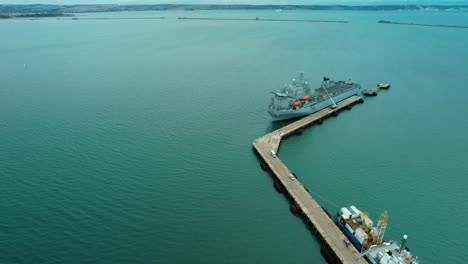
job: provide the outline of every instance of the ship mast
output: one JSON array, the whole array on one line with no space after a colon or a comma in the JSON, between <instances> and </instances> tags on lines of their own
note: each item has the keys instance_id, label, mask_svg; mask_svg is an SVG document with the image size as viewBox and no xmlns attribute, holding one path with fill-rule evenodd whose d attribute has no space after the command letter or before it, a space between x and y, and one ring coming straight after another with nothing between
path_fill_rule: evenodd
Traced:
<instances>
[{"instance_id":1,"label":"ship mast","mask_svg":"<svg viewBox=\"0 0 468 264\"><path fill-rule=\"evenodd\" d=\"M325 83L328 88L328 84L330 79L328 77L324 77L321 86L325 91L329 97L332 103L333 103L331 107L334 108L338 107L337 106L335 102L328 92L324 84Z\"/></svg>"}]
</instances>

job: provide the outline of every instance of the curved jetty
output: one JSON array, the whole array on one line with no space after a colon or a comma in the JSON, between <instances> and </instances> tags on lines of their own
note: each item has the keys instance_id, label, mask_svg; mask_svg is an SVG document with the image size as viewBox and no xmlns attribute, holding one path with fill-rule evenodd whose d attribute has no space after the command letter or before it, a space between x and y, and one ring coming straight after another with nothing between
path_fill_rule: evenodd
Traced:
<instances>
[{"instance_id":1,"label":"curved jetty","mask_svg":"<svg viewBox=\"0 0 468 264\"><path fill-rule=\"evenodd\" d=\"M327 259L330 263L368 263L365 259L360 257L359 252L353 247L348 247L345 242L346 238L333 221L294 175L279 158L276 154L278 152L280 143L282 139L295 134L300 135L304 128L316 124L321 124L326 117L335 116L340 112L344 110L349 110L355 103L363 103L362 97L355 95L337 103L337 108L326 108L303 118L263 136L253 141L253 148L261 161L261 166L270 172L275 178L276 185L281 184L283 188L277 188L283 190L287 193L291 200L291 208L294 212L302 215L315 233L321 240L323 244L322 251L326 251Z\"/></svg>"}]
</instances>

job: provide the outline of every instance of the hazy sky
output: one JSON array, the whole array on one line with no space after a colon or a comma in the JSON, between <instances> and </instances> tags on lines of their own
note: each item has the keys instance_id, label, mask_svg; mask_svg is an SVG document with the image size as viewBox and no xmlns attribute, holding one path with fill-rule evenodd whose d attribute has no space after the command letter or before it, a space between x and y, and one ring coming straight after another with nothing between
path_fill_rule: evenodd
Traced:
<instances>
[{"instance_id":1,"label":"hazy sky","mask_svg":"<svg viewBox=\"0 0 468 264\"><path fill-rule=\"evenodd\" d=\"M125 4L306 4L310 5L319 4L468 4L468 0L392 0L0 0L0 4L34 4L38 3L45 4L100 4L104 3Z\"/></svg>"}]
</instances>

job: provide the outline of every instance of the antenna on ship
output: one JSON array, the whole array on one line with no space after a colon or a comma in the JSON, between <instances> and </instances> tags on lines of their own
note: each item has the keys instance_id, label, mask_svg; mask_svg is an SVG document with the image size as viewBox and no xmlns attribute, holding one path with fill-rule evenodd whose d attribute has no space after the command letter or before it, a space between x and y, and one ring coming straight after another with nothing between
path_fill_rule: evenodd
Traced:
<instances>
[{"instance_id":1,"label":"antenna on ship","mask_svg":"<svg viewBox=\"0 0 468 264\"><path fill-rule=\"evenodd\" d=\"M323 77L323 81L321 85L322 87L325 91L329 97L332 103L333 103L331 107L334 108L338 107L337 106L335 102L328 92L324 84L325 83L328 88L330 78L326 77Z\"/></svg>"},{"instance_id":2,"label":"antenna on ship","mask_svg":"<svg viewBox=\"0 0 468 264\"><path fill-rule=\"evenodd\" d=\"M401 253L405 245L405 243L407 239L407 235L405 235L407 234L403 235L403 240L402 240L400 248L399 253Z\"/></svg>"}]
</instances>

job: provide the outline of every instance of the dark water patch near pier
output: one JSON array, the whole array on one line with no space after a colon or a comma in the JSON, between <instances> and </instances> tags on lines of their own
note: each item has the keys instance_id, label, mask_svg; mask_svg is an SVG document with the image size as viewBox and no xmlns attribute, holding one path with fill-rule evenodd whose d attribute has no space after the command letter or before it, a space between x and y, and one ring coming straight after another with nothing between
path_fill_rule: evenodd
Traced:
<instances>
[{"instance_id":1,"label":"dark water patch near pier","mask_svg":"<svg viewBox=\"0 0 468 264\"><path fill-rule=\"evenodd\" d=\"M455 28L463 28L468 29L468 26L456 25L447 25L433 24L429 24L411 23L397 22L382 20L381 20L376 23L385 24L404 25L418 26L435 27Z\"/></svg>"},{"instance_id":2,"label":"dark water patch near pier","mask_svg":"<svg viewBox=\"0 0 468 264\"><path fill-rule=\"evenodd\" d=\"M348 21L336 20L313 20L293 19L278 19L258 18L260 17L252 18L211 18L191 17L180 17L177 19L192 20L221 20L242 21L267 21L288 22L301 22L322 23L348 23Z\"/></svg>"}]
</instances>

